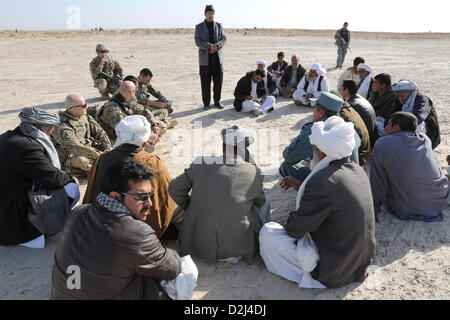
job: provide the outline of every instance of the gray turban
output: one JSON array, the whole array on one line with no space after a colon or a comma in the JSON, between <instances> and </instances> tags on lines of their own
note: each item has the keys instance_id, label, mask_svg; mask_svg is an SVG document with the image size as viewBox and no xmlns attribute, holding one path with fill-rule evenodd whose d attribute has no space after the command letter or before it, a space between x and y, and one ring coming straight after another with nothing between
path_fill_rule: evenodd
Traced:
<instances>
[{"instance_id":1,"label":"gray turban","mask_svg":"<svg viewBox=\"0 0 450 320\"><path fill-rule=\"evenodd\" d=\"M35 107L24 107L20 113L19 116L22 122L35 124L42 126L57 125L61 122L57 113L48 111Z\"/></svg>"}]
</instances>

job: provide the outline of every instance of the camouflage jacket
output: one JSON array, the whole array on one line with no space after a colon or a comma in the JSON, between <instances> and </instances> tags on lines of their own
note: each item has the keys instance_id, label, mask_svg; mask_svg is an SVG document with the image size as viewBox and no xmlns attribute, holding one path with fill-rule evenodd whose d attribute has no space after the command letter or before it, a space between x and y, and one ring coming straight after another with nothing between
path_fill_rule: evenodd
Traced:
<instances>
[{"instance_id":1,"label":"camouflage jacket","mask_svg":"<svg viewBox=\"0 0 450 320\"><path fill-rule=\"evenodd\" d=\"M136 96L138 103L139 103L145 106L148 106L148 104L151 100L151 95L152 95L162 102L167 102L167 99L162 95L160 91L158 91L150 85L147 86L139 83L139 85L137 89L136 90Z\"/></svg>"},{"instance_id":2,"label":"camouflage jacket","mask_svg":"<svg viewBox=\"0 0 450 320\"><path fill-rule=\"evenodd\" d=\"M123 77L123 71L118 61L111 58L111 57L107 58L107 60L103 66L102 68L101 63L101 58L97 56L91 61L90 66L90 70L93 81L94 80L98 79L100 77L100 73L103 72L113 76L118 76Z\"/></svg>"},{"instance_id":3,"label":"camouflage jacket","mask_svg":"<svg viewBox=\"0 0 450 320\"><path fill-rule=\"evenodd\" d=\"M82 155L88 158L95 159L101 152L92 145L98 146L100 150L108 150L112 148L111 143L106 133L96 121L92 117L88 115L80 117L76 117L66 111L59 111L60 123L53 135L54 139L63 153L74 155Z\"/></svg>"},{"instance_id":4,"label":"camouflage jacket","mask_svg":"<svg viewBox=\"0 0 450 320\"><path fill-rule=\"evenodd\" d=\"M128 116L133 115L141 115L145 116L152 126L158 125L152 113L144 108L141 104L139 104L135 98L129 101L125 101L122 95L118 92L116 92L111 99L102 106L99 111L97 119L99 123L113 142L118 138L115 132L115 126L123 119Z\"/></svg>"}]
</instances>

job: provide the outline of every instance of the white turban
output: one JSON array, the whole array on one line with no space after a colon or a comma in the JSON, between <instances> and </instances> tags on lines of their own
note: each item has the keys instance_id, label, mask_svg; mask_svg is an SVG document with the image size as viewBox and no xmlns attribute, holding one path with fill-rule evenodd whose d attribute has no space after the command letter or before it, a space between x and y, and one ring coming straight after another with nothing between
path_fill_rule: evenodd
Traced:
<instances>
[{"instance_id":1,"label":"white turban","mask_svg":"<svg viewBox=\"0 0 450 320\"><path fill-rule=\"evenodd\" d=\"M369 65L364 63L360 63L359 65L358 63L357 70L363 69L369 72L373 72L373 68Z\"/></svg>"},{"instance_id":2,"label":"white turban","mask_svg":"<svg viewBox=\"0 0 450 320\"><path fill-rule=\"evenodd\" d=\"M256 63L257 65L261 64L265 66L263 67L267 67L267 64L265 60L257 60Z\"/></svg>"},{"instance_id":3,"label":"white turban","mask_svg":"<svg viewBox=\"0 0 450 320\"><path fill-rule=\"evenodd\" d=\"M418 89L418 85L415 82L406 80L402 80L400 81L392 87L392 90L395 91L414 91Z\"/></svg>"},{"instance_id":4,"label":"white turban","mask_svg":"<svg viewBox=\"0 0 450 320\"><path fill-rule=\"evenodd\" d=\"M140 147L146 142L147 142L151 134L151 126L147 119L143 116L139 115L132 115L134 116L129 116L120 121L115 128L116 135L118 137L114 147L117 147L123 144L127 143L136 145Z\"/></svg>"},{"instance_id":5,"label":"white turban","mask_svg":"<svg viewBox=\"0 0 450 320\"><path fill-rule=\"evenodd\" d=\"M324 121L316 122L312 127L312 132L309 137L311 145L314 145L329 157L335 160L350 156L352 153L355 146L355 132L353 123L344 121L343 119L337 116L333 116Z\"/></svg>"},{"instance_id":6,"label":"white turban","mask_svg":"<svg viewBox=\"0 0 450 320\"><path fill-rule=\"evenodd\" d=\"M298 61L299 59L300 61L300 58L298 54L294 53L293 55L292 53L291 60L292 58L292 57L296 57Z\"/></svg>"},{"instance_id":7,"label":"white turban","mask_svg":"<svg viewBox=\"0 0 450 320\"><path fill-rule=\"evenodd\" d=\"M320 76L321 76L325 74L326 74L326 70L323 68L322 67L320 63L314 63L311 67L312 70L316 70L317 74Z\"/></svg>"}]
</instances>

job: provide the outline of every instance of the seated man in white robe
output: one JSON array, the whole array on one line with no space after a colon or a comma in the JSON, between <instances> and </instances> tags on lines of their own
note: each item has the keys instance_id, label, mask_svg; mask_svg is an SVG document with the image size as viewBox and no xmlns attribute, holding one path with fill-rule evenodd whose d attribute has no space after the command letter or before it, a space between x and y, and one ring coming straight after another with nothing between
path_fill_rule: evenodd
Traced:
<instances>
[{"instance_id":1,"label":"seated man in white robe","mask_svg":"<svg viewBox=\"0 0 450 320\"><path fill-rule=\"evenodd\" d=\"M279 95L279 91L277 87L277 83L275 77L272 73L267 70L267 64L265 60L258 60L257 62L256 60L257 68L266 71L266 75L263 81L264 81L264 86L266 91L266 95L270 95L275 96Z\"/></svg>"},{"instance_id":2,"label":"seated man in white robe","mask_svg":"<svg viewBox=\"0 0 450 320\"><path fill-rule=\"evenodd\" d=\"M326 74L326 70L318 63L314 63L311 67L308 74L305 74L299 83L296 90L293 94L293 98L296 104L302 106L315 107L315 102L310 100L310 98L318 98L322 92L328 92L328 84L326 78L323 76Z\"/></svg>"},{"instance_id":3,"label":"seated man in white robe","mask_svg":"<svg viewBox=\"0 0 450 320\"><path fill-rule=\"evenodd\" d=\"M298 191L295 211L290 213L285 227L273 222L266 223L260 231L260 253L269 271L287 279L298 283L299 287L308 288L338 288L355 281L364 281L365 271L371 262L375 252L375 239L374 235L375 221L370 184L367 176L360 166L349 159L355 144L355 139L353 123L346 122L340 117L334 116L323 122L317 122L313 125L310 140L319 156L320 160L302 184L294 179L285 182Z\"/></svg>"},{"instance_id":4,"label":"seated man in white robe","mask_svg":"<svg viewBox=\"0 0 450 320\"><path fill-rule=\"evenodd\" d=\"M261 69L257 69L254 71L248 73L238 81L234 93L235 99L233 104L236 110L247 113L253 113L257 116L274 110L275 102L275 97L270 95L266 96L263 80L266 75L266 71Z\"/></svg>"},{"instance_id":5,"label":"seated man in white robe","mask_svg":"<svg viewBox=\"0 0 450 320\"><path fill-rule=\"evenodd\" d=\"M373 87L373 83L374 81L372 77L373 69L370 65L364 63L360 63L357 68L359 75L361 80L358 85L358 91L357 93L366 99L369 100L372 93Z\"/></svg>"}]
</instances>

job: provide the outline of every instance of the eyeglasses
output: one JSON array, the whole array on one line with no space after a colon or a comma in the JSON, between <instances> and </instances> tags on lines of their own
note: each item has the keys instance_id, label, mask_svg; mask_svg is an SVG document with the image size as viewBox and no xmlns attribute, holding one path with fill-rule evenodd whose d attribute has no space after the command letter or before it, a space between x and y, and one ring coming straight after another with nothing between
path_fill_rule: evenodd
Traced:
<instances>
[{"instance_id":1,"label":"eyeglasses","mask_svg":"<svg viewBox=\"0 0 450 320\"><path fill-rule=\"evenodd\" d=\"M150 197L150 200L153 199L154 195L154 192L153 192L146 194L147 193L139 194L121 193L122 195L126 195L143 202L147 201Z\"/></svg>"},{"instance_id":2,"label":"eyeglasses","mask_svg":"<svg viewBox=\"0 0 450 320\"><path fill-rule=\"evenodd\" d=\"M87 108L87 103L83 104L85 105L81 105L70 107L70 109L78 107Z\"/></svg>"}]
</instances>

